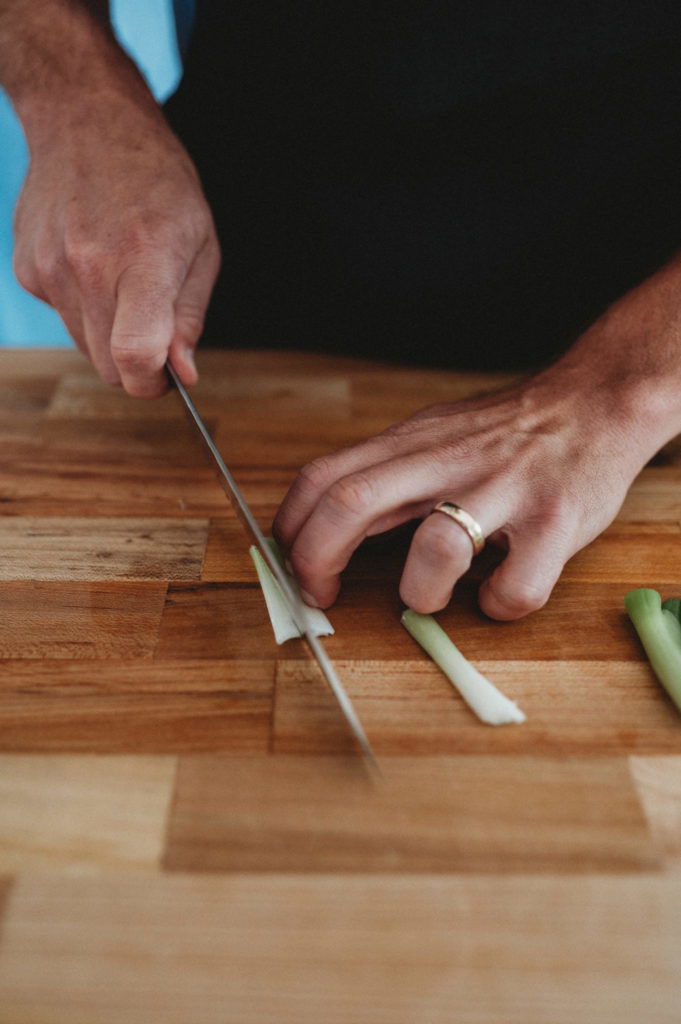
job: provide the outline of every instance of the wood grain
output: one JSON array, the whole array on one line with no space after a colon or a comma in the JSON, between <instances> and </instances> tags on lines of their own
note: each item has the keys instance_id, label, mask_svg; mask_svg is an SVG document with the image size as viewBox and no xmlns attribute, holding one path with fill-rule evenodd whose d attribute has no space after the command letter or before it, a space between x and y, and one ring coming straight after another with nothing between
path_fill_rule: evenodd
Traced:
<instances>
[{"instance_id":1,"label":"wood grain","mask_svg":"<svg viewBox=\"0 0 681 1024\"><path fill-rule=\"evenodd\" d=\"M634 585L648 585L668 592L668 585L642 576L625 584L590 583L587 600L583 583L559 582L541 613L511 622L493 621L484 616L477 604L478 579L468 577L460 581L447 608L437 615L438 620L469 659L570 661L591 660L642 661L644 655L624 610L623 596ZM398 594L399 573L392 577L378 580L347 576L338 601L328 613L337 633L326 641L329 652L333 658L385 662L413 660L418 647L399 622L403 607Z\"/></svg>"},{"instance_id":2,"label":"wood grain","mask_svg":"<svg viewBox=\"0 0 681 1024\"><path fill-rule=\"evenodd\" d=\"M427 405L457 400L506 386L519 376L510 374L489 374L470 372L431 371L412 367L391 366L363 369L357 368L352 376L353 414L359 417L380 415L385 421L385 426L411 415Z\"/></svg>"},{"instance_id":3,"label":"wood grain","mask_svg":"<svg viewBox=\"0 0 681 1024\"><path fill-rule=\"evenodd\" d=\"M160 658L190 658L275 660L279 653L261 592L257 584L246 585L208 583L199 585L179 584L170 585L159 631L156 656ZM290 641L290 649L297 652L301 658L309 657L301 641Z\"/></svg>"},{"instance_id":4,"label":"wood grain","mask_svg":"<svg viewBox=\"0 0 681 1024\"><path fill-rule=\"evenodd\" d=\"M570 560L566 565L561 578L563 582L599 583L614 582L621 586L626 584L639 585L642 579L653 579L660 586L675 589L681 594L681 526L677 523L657 522L655 531L645 531L637 524L632 528L627 529L625 524L612 527Z\"/></svg>"},{"instance_id":5,"label":"wood grain","mask_svg":"<svg viewBox=\"0 0 681 1024\"><path fill-rule=\"evenodd\" d=\"M48 348L42 349L4 348L0 351L0 372L3 380L13 385L24 381L48 378L53 380L55 385L63 374L80 370L87 366L85 358L75 349L62 349Z\"/></svg>"},{"instance_id":6,"label":"wood grain","mask_svg":"<svg viewBox=\"0 0 681 1024\"><path fill-rule=\"evenodd\" d=\"M233 513L229 516L211 519L201 577L204 582L221 582L257 584L257 576L249 551L251 540L246 533L243 526ZM263 533L267 536L271 536L271 516L259 515L255 509L254 514Z\"/></svg>"},{"instance_id":7,"label":"wood grain","mask_svg":"<svg viewBox=\"0 0 681 1024\"><path fill-rule=\"evenodd\" d=\"M524 724L493 728L480 722L432 661L414 659L386 663L379 675L374 662L337 660L336 667L376 752L382 756L470 753L481 754L623 755L635 752L681 754L681 718L671 701L667 699L647 664L609 661L505 661L475 660L476 667L522 708L528 718ZM349 752L355 746L331 692L314 666L299 660L280 660L277 664L273 749L280 753L315 754Z\"/></svg>"},{"instance_id":8,"label":"wood grain","mask_svg":"<svg viewBox=\"0 0 681 1024\"><path fill-rule=\"evenodd\" d=\"M157 866L163 849L166 818L175 774L175 759L171 757L109 757L23 756L0 754L0 872L85 868L99 870L124 866L128 869L151 869Z\"/></svg>"},{"instance_id":9,"label":"wood grain","mask_svg":"<svg viewBox=\"0 0 681 1024\"><path fill-rule=\"evenodd\" d=\"M681 988L677 957L681 938L680 883L648 876L540 877L412 877L318 876L153 877L117 874L96 877L25 877L16 886L7 916L0 968L0 993L5 1021L17 1024L147 1024L151 1019L173 1024L270 1024L349 1024L573 1024L577 1021L604 1024L677 1024Z\"/></svg>"},{"instance_id":10,"label":"wood grain","mask_svg":"<svg viewBox=\"0 0 681 1024\"><path fill-rule=\"evenodd\" d=\"M632 522L640 522L681 520L681 467L673 465L662 467L647 467L632 484L618 516L621 521Z\"/></svg>"},{"instance_id":11,"label":"wood grain","mask_svg":"<svg viewBox=\"0 0 681 1024\"><path fill-rule=\"evenodd\" d=\"M681 756L641 757L637 756L630 759L631 772L647 819L649 823L652 837L664 856L667 867L678 871L681 870Z\"/></svg>"},{"instance_id":12,"label":"wood grain","mask_svg":"<svg viewBox=\"0 0 681 1024\"><path fill-rule=\"evenodd\" d=\"M92 372L86 363L81 363L76 371L61 374L46 414L48 418L75 420L132 418L137 419L143 417L148 420L173 420L176 416L176 396L168 394L156 402L132 398L121 389L108 387Z\"/></svg>"},{"instance_id":13,"label":"wood grain","mask_svg":"<svg viewBox=\"0 0 681 1024\"><path fill-rule=\"evenodd\" d=\"M50 404L56 384L56 378L32 376L16 378L8 380L5 378L0 385L0 415L4 419L25 420L45 411Z\"/></svg>"},{"instance_id":14,"label":"wood grain","mask_svg":"<svg viewBox=\"0 0 681 1024\"><path fill-rule=\"evenodd\" d=\"M163 753L213 751L254 755L267 753L271 740L274 666L272 662L203 660L122 660L110 658L102 661L50 660L40 663L24 660L4 661L0 666L0 750L22 752L117 753Z\"/></svg>"},{"instance_id":15,"label":"wood grain","mask_svg":"<svg viewBox=\"0 0 681 1024\"><path fill-rule=\"evenodd\" d=\"M208 373L194 389L195 399L206 416L218 415L228 409L228 414L242 419L244 414L251 416L260 408L264 417L287 417L304 407L312 415L346 417L350 411L350 387L347 376L322 374L316 377L288 375L269 372L252 377ZM149 403L142 400L131 400L124 392L107 387L90 373L63 374L47 410L47 417L72 419L76 417L93 418L100 415L107 419L124 418L140 415L141 407L145 407L145 417L152 419L175 419L181 401L176 394L170 393L147 409Z\"/></svg>"},{"instance_id":16,"label":"wood grain","mask_svg":"<svg viewBox=\"0 0 681 1024\"><path fill-rule=\"evenodd\" d=\"M0 658L67 659L118 657L144 659L152 656L156 645L167 585L161 582L122 583L118 582L94 583L5 582L2 586L2 603L3 615L0 621Z\"/></svg>"},{"instance_id":17,"label":"wood grain","mask_svg":"<svg viewBox=\"0 0 681 1024\"><path fill-rule=\"evenodd\" d=\"M13 417L3 431L3 458L0 479L0 505L4 515L73 516L98 518L108 516L203 517L225 513L226 499L189 424L183 420L169 426L168 421L130 419L120 420L39 420Z\"/></svg>"},{"instance_id":18,"label":"wood grain","mask_svg":"<svg viewBox=\"0 0 681 1024\"><path fill-rule=\"evenodd\" d=\"M14 876L0 876L0 950L1 948L2 938L3 920L6 908L8 903L11 890L14 883Z\"/></svg>"},{"instance_id":19,"label":"wood grain","mask_svg":"<svg viewBox=\"0 0 681 1024\"><path fill-rule=\"evenodd\" d=\"M12 517L0 519L0 545L3 555L0 565L0 580L71 581L132 580L196 580L200 578L208 531L208 522L201 520L170 521L163 519L95 519L52 517Z\"/></svg>"},{"instance_id":20,"label":"wood grain","mask_svg":"<svg viewBox=\"0 0 681 1024\"><path fill-rule=\"evenodd\" d=\"M649 870L658 864L624 760L521 758L501 761L486 757L393 758L384 763L384 777L375 781L353 757L319 758L280 756L265 760L205 757L181 758L165 859L166 868L183 871L404 872L623 871Z\"/></svg>"},{"instance_id":21,"label":"wood grain","mask_svg":"<svg viewBox=\"0 0 681 1024\"><path fill-rule=\"evenodd\" d=\"M545 609L515 623L492 622L477 607L477 588L502 555L488 544L437 618L465 654L525 710L525 724L495 729L480 723L400 624L399 580L414 526L361 545L344 571L341 598L329 613L337 633L326 642L379 758L384 782L371 787L338 708L300 641L276 646L240 527L176 395L140 402L102 384L79 352L0 350L0 880L0 896L13 886L0 923L0 1024L187 1024L319 1024L582 1024L677 1024L681 999L681 789L681 718L654 677L622 605L626 590L645 584L670 597L681 582L681 438L672 439L637 477L614 523L569 562ZM318 455L356 443L425 406L505 385L512 377L424 370L308 353L216 351L201 352L195 399L265 532L300 466Z\"/></svg>"},{"instance_id":22,"label":"wood grain","mask_svg":"<svg viewBox=\"0 0 681 1024\"><path fill-rule=\"evenodd\" d=\"M350 444L365 440L368 434L377 433L390 424L383 415L369 415L355 418L348 416L333 418L323 412L313 415L308 409L307 402L303 400L285 416L259 415L255 423L251 413L231 408L221 414L215 436L219 448L232 464L275 468L290 467L293 474L308 461Z\"/></svg>"}]
</instances>

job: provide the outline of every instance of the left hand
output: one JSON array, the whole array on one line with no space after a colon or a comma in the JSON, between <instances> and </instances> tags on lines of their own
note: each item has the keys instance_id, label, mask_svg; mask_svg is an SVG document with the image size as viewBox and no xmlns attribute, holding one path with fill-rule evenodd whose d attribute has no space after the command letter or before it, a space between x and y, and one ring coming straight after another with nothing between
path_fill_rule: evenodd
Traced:
<instances>
[{"instance_id":1,"label":"left hand","mask_svg":"<svg viewBox=\"0 0 681 1024\"><path fill-rule=\"evenodd\" d=\"M501 391L429 408L365 441L309 463L300 472L281 505L273 528L310 603L328 608L338 595L342 570L361 541L413 519L424 519L414 534L400 584L402 601L417 611L431 614L447 605L454 585L471 564L472 544L464 530L442 513L429 514L436 502L450 499L476 518L488 540L507 550L504 559L480 588L481 609L494 619L516 619L544 605L567 560L604 530L615 517L633 479L648 460L678 429L678 407L671 417L645 385L645 373L626 366L625 325L632 319L616 311L603 318L553 367ZM640 346L633 345L640 367L644 362Z\"/></svg>"}]
</instances>

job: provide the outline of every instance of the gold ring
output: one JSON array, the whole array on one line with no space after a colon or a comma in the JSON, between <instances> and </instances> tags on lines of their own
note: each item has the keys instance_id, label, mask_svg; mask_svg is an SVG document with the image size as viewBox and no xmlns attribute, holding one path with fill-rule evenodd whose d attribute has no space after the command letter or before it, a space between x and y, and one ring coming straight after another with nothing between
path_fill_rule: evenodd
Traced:
<instances>
[{"instance_id":1,"label":"gold ring","mask_svg":"<svg viewBox=\"0 0 681 1024\"><path fill-rule=\"evenodd\" d=\"M441 512L449 517L461 527L467 534L470 539L473 546L473 552L475 556L482 550L485 544L485 536L478 522L466 511L454 503L447 501L443 501L434 506L432 512Z\"/></svg>"}]
</instances>

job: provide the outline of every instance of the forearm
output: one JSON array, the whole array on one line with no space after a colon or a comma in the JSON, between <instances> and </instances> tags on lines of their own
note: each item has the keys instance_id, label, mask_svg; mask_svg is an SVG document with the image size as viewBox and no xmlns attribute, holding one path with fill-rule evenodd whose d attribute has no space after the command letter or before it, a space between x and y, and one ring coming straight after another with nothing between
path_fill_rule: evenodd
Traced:
<instances>
[{"instance_id":1,"label":"forearm","mask_svg":"<svg viewBox=\"0 0 681 1024\"><path fill-rule=\"evenodd\" d=\"M619 421L632 440L641 445L643 458L648 458L681 430L681 256L677 256L645 281L613 304L575 343L560 360L537 378L537 382L583 392L586 404L593 403L593 415L605 412L615 422Z\"/></svg>"},{"instance_id":2,"label":"forearm","mask_svg":"<svg viewBox=\"0 0 681 1024\"><path fill-rule=\"evenodd\" d=\"M154 101L139 72L117 43L108 23L108 3L102 0L0 0L0 82L7 91L27 134L29 145L38 144L42 137L58 132L65 119L77 117L80 110L106 99L107 103L117 96L131 99L138 105L153 105Z\"/></svg>"}]
</instances>

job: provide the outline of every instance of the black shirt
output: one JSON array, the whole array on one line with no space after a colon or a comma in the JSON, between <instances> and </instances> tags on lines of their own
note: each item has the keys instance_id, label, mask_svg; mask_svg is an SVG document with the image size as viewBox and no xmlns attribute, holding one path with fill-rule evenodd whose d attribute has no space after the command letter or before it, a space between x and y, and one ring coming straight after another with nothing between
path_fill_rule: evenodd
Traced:
<instances>
[{"instance_id":1,"label":"black shirt","mask_svg":"<svg viewBox=\"0 0 681 1024\"><path fill-rule=\"evenodd\" d=\"M202 0L182 86L168 106L169 117L196 160L215 215L224 252L224 267L211 307L206 337L235 346L313 348L457 367L523 367L546 361L570 343L607 305L673 255L681 234L679 115L681 111L681 14L678 1L614 3L478 0L474 2L337 0L222 2Z\"/></svg>"}]
</instances>

